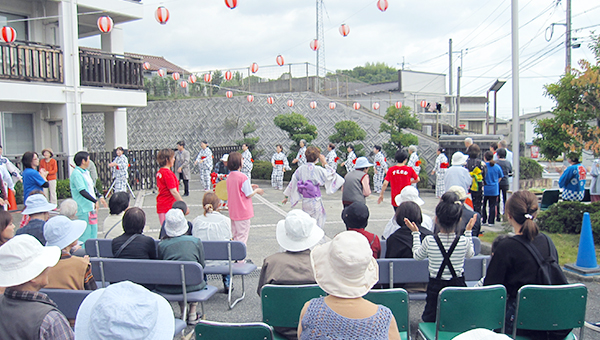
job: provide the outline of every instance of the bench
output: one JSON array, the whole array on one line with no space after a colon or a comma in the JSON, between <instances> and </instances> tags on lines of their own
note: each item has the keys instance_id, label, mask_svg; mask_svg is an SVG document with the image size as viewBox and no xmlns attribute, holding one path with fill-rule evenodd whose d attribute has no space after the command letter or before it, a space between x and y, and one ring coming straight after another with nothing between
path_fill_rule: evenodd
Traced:
<instances>
[{"instance_id":1,"label":"bench","mask_svg":"<svg viewBox=\"0 0 600 340\"><path fill-rule=\"evenodd\" d=\"M243 242L237 241L202 241L206 261L228 261L228 264L215 266L211 265L204 266L204 274L214 274L229 275L233 278L234 275L241 275L242 279L242 296L232 302L232 293L233 285L231 284L228 293L228 305L231 310L237 303L245 298L245 284L244 277L258 268L254 263L234 262L235 261L243 261L246 257L246 246ZM111 243L113 239L88 239L86 242L86 253L92 257L112 258L113 256ZM160 240L155 240L158 255L158 244Z\"/></svg>"},{"instance_id":2,"label":"bench","mask_svg":"<svg viewBox=\"0 0 600 340\"><path fill-rule=\"evenodd\" d=\"M474 248L475 255L479 255L481 251L481 242L479 238L473 235L472 240L472 241ZM386 251L387 247L387 241L382 239L380 239L381 249L381 254L380 258L385 258Z\"/></svg>"},{"instance_id":3,"label":"bench","mask_svg":"<svg viewBox=\"0 0 600 340\"><path fill-rule=\"evenodd\" d=\"M202 266L198 262L185 261L148 260L103 258L90 258L93 274L96 278L100 278L104 288L107 282L118 282L127 280L144 285L181 285L182 289L182 294L171 294L154 291L169 301L174 301L183 302L185 307L181 317L185 322L187 315L187 303L192 302L200 302L203 316L204 314L204 303L218 291L216 287L208 285L202 290L191 292L187 292L186 286L201 284L204 280L204 274Z\"/></svg>"},{"instance_id":4,"label":"bench","mask_svg":"<svg viewBox=\"0 0 600 340\"><path fill-rule=\"evenodd\" d=\"M394 288L401 284L410 283L429 283L428 259L420 261L408 258L398 258L396 259L378 259L379 271L379 284L389 284L389 288ZM477 255L469 259L465 259L464 270L464 275L468 286L472 286L483 277L485 276L487 264L491 256ZM410 293L410 300L424 300L427 293Z\"/></svg>"}]
</instances>

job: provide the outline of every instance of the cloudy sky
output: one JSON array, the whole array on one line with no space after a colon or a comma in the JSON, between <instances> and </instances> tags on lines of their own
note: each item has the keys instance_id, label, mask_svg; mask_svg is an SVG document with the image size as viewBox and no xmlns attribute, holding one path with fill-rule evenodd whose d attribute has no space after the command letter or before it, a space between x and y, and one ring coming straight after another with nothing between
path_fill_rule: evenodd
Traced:
<instances>
[{"instance_id":1,"label":"cloudy sky","mask_svg":"<svg viewBox=\"0 0 600 340\"><path fill-rule=\"evenodd\" d=\"M324 0L325 55L327 70L348 69L370 62L383 62L400 69L404 60L406 69L448 74L448 40L453 39L454 51L464 50L461 95L485 96L487 88L498 78L511 79L510 1L449 0L389 0L389 9L384 13L377 9L377 0ZM276 55L282 54L287 62L296 63L315 62L315 53L309 47L310 41L315 38L315 0L239 0L237 8L229 10L222 0L147 0L143 2L144 19L124 25L126 51L163 56L170 61L192 71L200 72L218 69L247 68L253 61L262 66L260 76L276 78L286 69L266 66L275 64ZM565 59L565 27L560 25L549 28L552 23L564 23L566 15L566 0L520 0L519 5L521 79L520 84L521 109L527 112L552 109L554 103L544 95L543 85L557 81L564 71ZM596 0L579 0L572 3L572 35L583 47L573 50L572 59L574 65L582 58L591 60L594 54L587 48L591 31L600 32L600 3ZM511 90L510 81L498 92L498 112L501 117L511 117ZM169 9L171 17L166 25L159 25L154 18L154 11L161 5ZM98 48L100 43L98 36L82 40L81 44ZM337 29L343 23L350 26L350 34L343 38ZM460 52L454 55L454 75L460 62Z\"/></svg>"}]
</instances>

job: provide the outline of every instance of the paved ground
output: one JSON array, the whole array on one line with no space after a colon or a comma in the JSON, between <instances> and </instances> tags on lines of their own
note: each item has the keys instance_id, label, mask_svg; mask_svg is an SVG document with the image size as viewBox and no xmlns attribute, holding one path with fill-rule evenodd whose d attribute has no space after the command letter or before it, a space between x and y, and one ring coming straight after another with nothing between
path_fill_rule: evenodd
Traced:
<instances>
[{"instance_id":1,"label":"paved ground","mask_svg":"<svg viewBox=\"0 0 600 340\"><path fill-rule=\"evenodd\" d=\"M256 216L252 219L252 226L248 243L248 257L260 267L265 257L280 250L275 238L275 231L276 225L292 207L288 204L284 205L279 204L284 197L281 191L274 190L270 186L270 181L256 181L252 181L266 190L264 196L254 196L253 201ZM256 292L258 280L258 271L246 277L246 298L231 310L228 309L226 301L227 295L218 293L205 304L206 320L229 322L240 322L261 321L262 317L259 297ZM368 230L376 234L381 235L386 223L393 215L393 209L390 203L389 189L383 203L378 205L376 201L376 196L368 197L367 204L370 210L370 216ZM332 237L345 229L340 215L342 208L340 192L329 196L324 194L323 199L328 216L325 228L325 236ZM137 199L130 204L143 207L147 217L147 226L145 234L157 238L159 229L158 220L155 208L156 200L155 192L136 192ZM585 282L588 288L588 311L586 319L600 321L600 284L596 282ZM202 213L201 202L204 192L198 179L190 181L191 194L185 200L190 209L189 221ZM410 304L411 328L414 336L425 303L413 300ZM437 202L433 191L425 191L420 194L426 203L422 206L423 213L433 216ZM209 283L221 289L222 285L219 276L209 276ZM234 278L235 296L239 296L241 292L241 278ZM600 335L588 330L585 339L599 339ZM100 209L99 214L99 221L103 221L108 214L108 209ZM113 230L108 237L112 238L122 233ZM497 223L494 229L503 229ZM186 332L191 332L193 327L188 327ZM177 315L179 307L174 305ZM101 229L99 237L103 237Z\"/></svg>"}]
</instances>

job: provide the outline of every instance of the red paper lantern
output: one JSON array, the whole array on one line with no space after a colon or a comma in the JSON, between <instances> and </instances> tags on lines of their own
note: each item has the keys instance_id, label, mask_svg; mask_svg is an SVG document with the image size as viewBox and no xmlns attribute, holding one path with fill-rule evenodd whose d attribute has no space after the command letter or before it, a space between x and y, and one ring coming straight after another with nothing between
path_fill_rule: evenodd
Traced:
<instances>
[{"instance_id":1,"label":"red paper lantern","mask_svg":"<svg viewBox=\"0 0 600 340\"><path fill-rule=\"evenodd\" d=\"M316 39L315 39L310 42L310 47L313 51L317 51L319 49L320 45L318 40Z\"/></svg>"},{"instance_id":2,"label":"red paper lantern","mask_svg":"<svg viewBox=\"0 0 600 340\"><path fill-rule=\"evenodd\" d=\"M150 64L149 62L145 62L143 63L143 67L145 70L149 70L151 65Z\"/></svg>"},{"instance_id":3,"label":"red paper lantern","mask_svg":"<svg viewBox=\"0 0 600 340\"><path fill-rule=\"evenodd\" d=\"M427 106L427 102L424 100L423 99L420 103L420 105L423 109L424 108Z\"/></svg>"},{"instance_id":4,"label":"red paper lantern","mask_svg":"<svg viewBox=\"0 0 600 340\"><path fill-rule=\"evenodd\" d=\"M159 23L163 25L166 24L170 17L170 14L167 8L163 6L159 6L155 12L155 18Z\"/></svg>"},{"instance_id":5,"label":"red paper lantern","mask_svg":"<svg viewBox=\"0 0 600 340\"><path fill-rule=\"evenodd\" d=\"M378 9L383 12L385 12L387 10L388 6L388 1L386 0L379 0L377 4Z\"/></svg>"},{"instance_id":6,"label":"red paper lantern","mask_svg":"<svg viewBox=\"0 0 600 340\"><path fill-rule=\"evenodd\" d=\"M380 108L380 104L378 102L374 102L376 103L373 103L372 108L373 106L373 110L378 110Z\"/></svg>"},{"instance_id":7,"label":"red paper lantern","mask_svg":"<svg viewBox=\"0 0 600 340\"><path fill-rule=\"evenodd\" d=\"M164 77L166 74L166 70L162 68L157 70L157 75L161 77Z\"/></svg>"},{"instance_id":8,"label":"red paper lantern","mask_svg":"<svg viewBox=\"0 0 600 340\"><path fill-rule=\"evenodd\" d=\"M289 107L293 107L294 103L295 102L291 99L289 99L288 101L287 99L287 104Z\"/></svg>"},{"instance_id":9,"label":"red paper lantern","mask_svg":"<svg viewBox=\"0 0 600 340\"><path fill-rule=\"evenodd\" d=\"M355 110L359 110L361 106L360 103L357 102L353 104L353 107Z\"/></svg>"},{"instance_id":10,"label":"red paper lantern","mask_svg":"<svg viewBox=\"0 0 600 340\"><path fill-rule=\"evenodd\" d=\"M317 106L317 102L316 101L312 101L309 103L309 107L312 109L316 109Z\"/></svg>"},{"instance_id":11,"label":"red paper lantern","mask_svg":"<svg viewBox=\"0 0 600 340\"><path fill-rule=\"evenodd\" d=\"M279 66L283 66L284 64L284 58L280 55L279 55L276 57L276 61Z\"/></svg>"},{"instance_id":12,"label":"red paper lantern","mask_svg":"<svg viewBox=\"0 0 600 340\"><path fill-rule=\"evenodd\" d=\"M193 74L192 74L188 77L188 81L193 84L197 81L197 77Z\"/></svg>"},{"instance_id":13,"label":"red paper lantern","mask_svg":"<svg viewBox=\"0 0 600 340\"><path fill-rule=\"evenodd\" d=\"M248 95L247 97L247 101L249 102L253 102L254 100L254 96L252 95Z\"/></svg>"},{"instance_id":14,"label":"red paper lantern","mask_svg":"<svg viewBox=\"0 0 600 340\"><path fill-rule=\"evenodd\" d=\"M232 80L232 72L230 71L226 71L225 74L225 79L228 81Z\"/></svg>"},{"instance_id":15,"label":"red paper lantern","mask_svg":"<svg viewBox=\"0 0 600 340\"><path fill-rule=\"evenodd\" d=\"M178 72L174 72L172 75L172 78L176 81L180 78L180 74Z\"/></svg>"},{"instance_id":16,"label":"red paper lantern","mask_svg":"<svg viewBox=\"0 0 600 340\"><path fill-rule=\"evenodd\" d=\"M252 73L256 73L258 71L259 67L257 63L254 63L252 64L250 69Z\"/></svg>"},{"instance_id":17,"label":"red paper lantern","mask_svg":"<svg viewBox=\"0 0 600 340\"><path fill-rule=\"evenodd\" d=\"M7 43L11 43L15 41L16 37L16 30L13 28L9 26L4 26L0 31L2 40Z\"/></svg>"},{"instance_id":18,"label":"red paper lantern","mask_svg":"<svg viewBox=\"0 0 600 340\"><path fill-rule=\"evenodd\" d=\"M112 29L114 25L113 19L108 16L101 16L97 21L97 25L99 29L102 33L109 33Z\"/></svg>"},{"instance_id":19,"label":"red paper lantern","mask_svg":"<svg viewBox=\"0 0 600 340\"><path fill-rule=\"evenodd\" d=\"M332 110L336 108L336 103L334 102L330 102L329 104L329 108Z\"/></svg>"},{"instance_id":20,"label":"red paper lantern","mask_svg":"<svg viewBox=\"0 0 600 340\"><path fill-rule=\"evenodd\" d=\"M236 8L237 4L237 0L225 0L225 3L228 8L232 9Z\"/></svg>"},{"instance_id":21,"label":"red paper lantern","mask_svg":"<svg viewBox=\"0 0 600 340\"><path fill-rule=\"evenodd\" d=\"M272 97L268 97L267 99L267 103L269 104L273 104L274 102L274 98Z\"/></svg>"},{"instance_id":22,"label":"red paper lantern","mask_svg":"<svg viewBox=\"0 0 600 340\"><path fill-rule=\"evenodd\" d=\"M399 101L395 103L395 107L398 109L401 109L402 107L402 102Z\"/></svg>"},{"instance_id":23,"label":"red paper lantern","mask_svg":"<svg viewBox=\"0 0 600 340\"><path fill-rule=\"evenodd\" d=\"M345 37L350 33L350 30L348 25L344 24L342 24L339 29L340 34Z\"/></svg>"},{"instance_id":24,"label":"red paper lantern","mask_svg":"<svg viewBox=\"0 0 600 340\"><path fill-rule=\"evenodd\" d=\"M226 97L228 98L232 98L233 96L233 92L231 91L227 91L226 93Z\"/></svg>"},{"instance_id":25,"label":"red paper lantern","mask_svg":"<svg viewBox=\"0 0 600 340\"><path fill-rule=\"evenodd\" d=\"M208 73L204 74L204 80L206 83L210 83L212 80L212 75L211 73Z\"/></svg>"},{"instance_id":26,"label":"red paper lantern","mask_svg":"<svg viewBox=\"0 0 600 340\"><path fill-rule=\"evenodd\" d=\"M188 84L185 80L184 80L180 82L180 86L183 88L186 88Z\"/></svg>"}]
</instances>

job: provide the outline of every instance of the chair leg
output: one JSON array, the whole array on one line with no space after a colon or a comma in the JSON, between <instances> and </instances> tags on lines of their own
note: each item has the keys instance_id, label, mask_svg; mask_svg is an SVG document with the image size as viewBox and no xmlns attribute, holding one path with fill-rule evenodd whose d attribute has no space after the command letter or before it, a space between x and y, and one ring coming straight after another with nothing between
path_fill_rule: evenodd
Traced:
<instances>
[{"instance_id":1,"label":"chair leg","mask_svg":"<svg viewBox=\"0 0 600 340\"><path fill-rule=\"evenodd\" d=\"M230 278L232 279L231 281L228 298L229 309L232 309L237 303L245 298L245 283L244 276L243 274L241 278L242 280L242 295L232 303L231 302L232 297L231 293L232 293L233 280L233 276Z\"/></svg>"}]
</instances>

